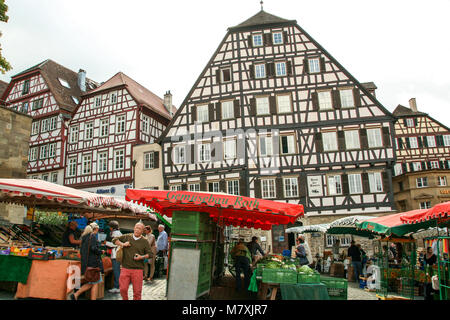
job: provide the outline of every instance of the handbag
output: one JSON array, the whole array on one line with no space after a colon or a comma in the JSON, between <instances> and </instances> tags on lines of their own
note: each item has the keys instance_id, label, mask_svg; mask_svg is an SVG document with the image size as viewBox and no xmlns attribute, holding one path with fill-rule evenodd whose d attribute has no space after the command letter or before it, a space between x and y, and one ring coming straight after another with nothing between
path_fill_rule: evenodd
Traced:
<instances>
[{"instance_id":1,"label":"handbag","mask_svg":"<svg viewBox=\"0 0 450 320\"><path fill-rule=\"evenodd\" d=\"M98 267L87 267L84 276L84 280L87 282L96 282L100 280L100 268ZM91 239L92 238L91 235L89 240L88 247L88 252L87 256L89 260L90 245Z\"/></svg>"},{"instance_id":2,"label":"handbag","mask_svg":"<svg viewBox=\"0 0 450 320\"><path fill-rule=\"evenodd\" d=\"M123 256L123 248L121 247L119 247L116 252L116 261L120 264L122 264Z\"/></svg>"}]
</instances>

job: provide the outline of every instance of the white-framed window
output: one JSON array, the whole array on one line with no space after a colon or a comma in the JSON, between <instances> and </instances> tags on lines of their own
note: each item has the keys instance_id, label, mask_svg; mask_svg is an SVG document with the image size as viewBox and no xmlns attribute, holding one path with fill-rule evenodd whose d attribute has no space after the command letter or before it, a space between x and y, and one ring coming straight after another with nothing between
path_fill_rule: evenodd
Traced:
<instances>
[{"instance_id":1,"label":"white-framed window","mask_svg":"<svg viewBox=\"0 0 450 320\"><path fill-rule=\"evenodd\" d=\"M41 99L38 99L34 101L33 102L32 106L32 110L37 110L43 107L44 98L43 100L43 98L39 98Z\"/></svg>"},{"instance_id":2,"label":"white-framed window","mask_svg":"<svg viewBox=\"0 0 450 320\"><path fill-rule=\"evenodd\" d=\"M144 115L142 115L142 131L147 134L149 133L149 123L150 121L148 116Z\"/></svg>"},{"instance_id":3,"label":"white-framed window","mask_svg":"<svg viewBox=\"0 0 450 320\"><path fill-rule=\"evenodd\" d=\"M295 177L291 177L287 178L283 178L284 192L285 197L289 198L290 197L297 197L298 195L298 179Z\"/></svg>"},{"instance_id":4,"label":"white-framed window","mask_svg":"<svg viewBox=\"0 0 450 320\"><path fill-rule=\"evenodd\" d=\"M259 115L266 115L270 114L269 107L269 98L267 97L257 97L256 100L256 114Z\"/></svg>"},{"instance_id":5,"label":"white-framed window","mask_svg":"<svg viewBox=\"0 0 450 320\"><path fill-rule=\"evenodd\" d=\"M346 149L349 150L356 149L360 149L360 145L359 130L346 130L345 133L345 141Z\"/></svg>"},{"instance_id":6,"label":"white-framed window","mask_svg":"<svg viewBox=\"0 0 450 320\"><path fill-rule=\"evenodd\" d=\"M278 95L276 96L278 109L278 113L288 113L292 112L291 99L291 95L289 94L287 95Z\"/></svg>"},{"instance_id":7,"label":"white-framed window","mask_svg":"<svg viewBox=\"0 0 450 320\"><path fill-rule=\"evenodd\" d=\"M340 93L341 107L344 108L350 108L355 106L354 102L353 91L352 89L343 89L339 91Z\"/></svg>"},{"instance_id":8,"label":"white-framed window","mask_svg":"<svg viewBox=\"0 0 450 320\"><path fill-rule=\"evenodd\" d=\"M443 135L443 138L444 146L450 146L450 135Z\"/></svg>"},{"instance_id":9,"label":"white-framed window","mask_svg":"<svg viewBox=\"0 0 450 320\"><path fill-rule=\"evenodd\" d=\"M89 122L86 122L85 125L85 140L89 140L93 139L94 123L93 121Z\"/></svg>"},{"instance_id":10,"label":"white-framed window","mask_svg":"<svg viewBox=\"0 0 450 320\"><path fill-rule=\"evenodd\" d=\"M434 136L426 136L427 142L428 147L436 147L436 140Z\"/></svg>"},{"instance_id":11,"label":"white-framed window","mask_svg":"<svg viewBox=\"0 0 450 320\"><path fill-rule=\"evenodd\" d=\"M170 185L169 187L170 191L182 191L182 185L180 184L176 184L174 185Z\"/></svg>"},{"instance_id":12,"label":"white-framed window","mask_svg":"<svg viewBox=\"0 0 450 320\"><path fill-rule=\"evenodd\" d=\"M418 148L418 144L417 137L409 137L410 148Z\"/></svg>"},{"instance_id":13,"label":"white-framed window","mask_svg":"<svg viewBox=\"0 0 450 320\"><path fill-rule=\"evenodd\" d=\"M235 159L236 157L236 139L227 139L229 140L224 140L224 159Z\"/></svg>"},{"instance_id":14,"label":"white-framed window","mask_svg":"<svg viewBox=\"0 0 450 320\"><path fill-rule=\"evenodd\" d=\"M69 130L69 143L77 143L78 141L79 130L78 126L71 126Z\"/></svg>"},{"instance_id":15,"label":"white-framed window","mask_svg":"<svg viewBox=\"0 0 450 320\"><path fill-rule=\"evenodd\" d=\"M368 144L369 148L373 148L382 147L383 145L382 140L381 129L379 128L374 128L370 129L367 129Z\"/></svg>"},{"instance_id":16,"label":"white-framed window","mask_svg":"<svg viewBox=\"0 0 450 320\"><path fill-rule=\"evenodd\" d=\"M194 183L196 184L189 184L188 186L188 190L194 192L199 192L200 190L200 184L198 183Z\"/></svg>"},{"instance_id":17,"label":"white-framed window","mask_svg":"<svg viewBox=\"0 0 450 320\"><path fill-rule=\"evenodd\" d=\"M333 131L334 132L323 132L322 134L323 150L326 151L336 151L338 150L337 137L337 132Z\"/></svg>"},{"instance_id":18,"label":"white-framed window","mask_svg":"<svg viewBox=\"0 0 450 320\"><path fill-rule=\"evenodd\" d=\"M414 119L412 118L408 118L407 117L406 122L407 127L415 127Z\"/></svg>"},{"instance_id":19,"label":"white-framed window","mask_svg":"<svg viewBox=\"0 0 450 320\"><path fill-rule=\"evenodd\" d=\"M319 91L318 93L318 97L319 109L322 110L331 110L332 108L332 102L331 91Z\"/></svg>"},{"instance_id":20,"label":"white-framed window","mask_svg":"<svg viewBox=\"0 0 450 320\"><path fill-rule=\"evenodd\" d=\"M57 127L57 125L58 117L56 116L49 119L49 128L47 129L51 130L55 130Z\"/></svg>"},{"instance_id":21,"label":"white-framed window","mask_svg":"<svg viewBox=\"0 0 450 320\"><path fill-rule=\"evenodd\" d=\"M330 175L326 178L328 178L328 191L329 195L341 195L342 193L342 185L341 176L339 175Z\"/></svg>"},{"instance_id":22,"label":"white-framed window","mask_svg":"<svg viewBox=\"0 0 450 320\"><path fill-rule=\"evenodd\" d=\"M174 164L183 164L186 162L185 151L185 146L175 146L173 149L173 160Z\"/></svg>"},{"instance_id":23,"label":"white-framed window","mask_svg":"<svg viewBox=\"0 0 450 320\"><path fill-rule=\"evenodd\" d=\"M77 166L77 160L74 156L73 158L69 158L68 161L67 176L70 177L76 176Z\"/></svg>"},{"instance_id":24,"label":"white-framed window","mask_svg":"<svg viewBox=\"0 0 450 320\"><path fill-rule=\"evenodd\" d=\"M261 182L262 194L261 192L262 196L263 199L267 199L276 198L276 194L275 179L262 179Z\"/></svg>"},{"instance_id":25,"label":"white-framed window","mask_svg":"<svg viewBox=\"0 0 450 320\"><path fill-rule=\"evenodd\" d=\"M416 179L416 184L417 188L421 188L428 187L428 181L427 177L421 177Z\"/></svg>"},{"instance_id":26,"label":"white-framed window","mask_svg":"<svg viewBox=\"0 0 450 320\"><path fill-rule=\"evenodd\" d=\"M363 193L362 185L361 174L350 174L348 175L349 189L349 193L352 194L358 194Z\"/></svg>"},{"instance_id":27,"label":"white-framed window","mask_svg":"<svg viewBox=\"0 0 450 320\"><path fill-rule=\"evenodd\" d=\"M437 185L440 186L447 186L447 181L446 176L438 176L437 179Z\"/></svg>"},{"instance_id":28,"label":"white-framed window","mask_svg":"<svg viewBox=\"0 0 450 320\"><path fill-rule=\"evenodd\" d=\"M124 169L125 159L125 151L124 149L114 150L114 164L115 162L114 170L120 170Z\"/></svg>"},{"instance_id":29,"label":"white-framed window","mask_svg":"<svg viewBox=\"0 0 450 320\"><path fill-rule=\"evenodd\" d=\"M84 175L91 174L92 156L93 155L83 155L82 158L82 174Z\"/></svg>"},{"instance_id":30,"label":"white-framed window","mask_svg":"<svg viewBox=\"0 0 450 320\"><path fill-rule=\"evenodd\" d=\"M46 119L42 119L41 122L41 133L46 132L48 131L49 125L49 120L48 118Z\"/></svg>"},{"instance_id":31,"label":"white-framed window","mask_svg":"<svg viewBox=\"0 0 450 320\"><path fill-rule=\"evenodd\" d=\"M101 101L102 99L100 94L98 97L97 95L94 99L94 107L96 108L101 106Z\"/></svg>"},{"instance_id":32,"label":"white-framed window","mask_svg":"<svg viewBox=\"0 0 450 320\"><path fill-rule=\"evenodd\" d=\"M228 180L227 183L227 193L230 194L235 195L239 195L239 180Z\"/></svg>"},{"instance_id":33,"label":"white-framed window","mask_svg":"<svg viewBox=\"0 0 450 320\"><path fill-rule=\"evenodd\" d=\"M39 159L44 159L48 158L48 144L45 144L40 146Z\"/></svg>"},{"instance_id":34,"label":"white-framed window","mask_svg":"<svg viewBox=\"0 0 450 320\"><path fill-rule=\"evenodd\" d=\"M199 144L199 161L202 162L207 162L211 160L211 144L209 143L201 143L203 144Z\"/></svg>"},{"instance_id":35,"label":"white-framed window","mask_svg":"<svg viewBox=\"0 0 450 320\"><path fill-rule=\"evenodd\" d=\"M439 161L430 161L430 168L428 169L439 169Z\"/></svg>"},{"instance_id":36,"label":"white-framed window","mask_svg":"<svg viewBox=\"0 0 450 320\"><path fill-rule=\"evenodd\" d=\"M308 58L309 69L309 73L319 73L321 71L320 68L320 62L319 58L310 58L309 60Z\"/></svg>"},{"instance_id":37,"label":"white-framed window","mask_svg":"<svg viewBox=\"0 0 450 320\"><path fill-rule=\"evenodd\" d=\"M29 93L30 85L30 80L25 80L23 86L22 91L22 95L24 95L28 93Z\"/></svg>"},{"instance_id":38,"label":"white-framed window","mask_svg":"<svg viewBox=\"0 0 450 320\"><path fill-rule=\"evenodd\" d=\"M98 172L107 172L108 166L108 152L106 151L104 152L99 152L97 158L97 167Z\"/></svg>"},{"instance_id":39,"label":"white-framed window","mask_svg":"<svg viewBox=\"0 0 450 320\"><path fill-rule=\"evenodd\" d=\"M220 192L220 183L218 182L209 182L208 185L208 191L211 192Z\"/></svg>"},{"instance_id":40,"label":"white-framed window","mask_svg":"<svg viewBox=\"0 0 450 320\"><path fill-rule=\"evenodd\" d=\"M290 134L288 135L284 135L280 136L280 144L281 154L292 154L296 153L295 142L295 136L294 134Z\"/></svg>"},{"instance_id":41,"label":"white-framed window","mask_svg":"<svg viewBox=\"0 0 450 320\"><path fill-rule=\"evenodd\" d=\"M49 146L48 157L55 157L56 153L56 143L50 143Z\"/></svg>"},{"instance_id":42,"label":"white-framed window","mask_svg":"<svg viewBox=\"0 0 450 320\"><path fill-rule=\"evenodd\" d=\"M254 47L258 47L263 46L263 35L261 34L254 34L253 36L252 34L253 45Z\"/></svg>"},{"instance_id":43,"label":"white-framed window","mask_svg":"<svg viewBox=\"0 0 450 320\"><path fill-rule=\"evenodd\" d=\"M276 76L286 76L287 74L286 62L275 62L275 66Z\"/></svg>"},{"instance_id":44,"label":"white-framed window","mask_svg":"<svg viewBox=\"0 0 450 320\"><path fill-rule=\"evenodd\" d=\"M273 154L273 140L271 136L270 136L263 135L259 136L259 148L260 156L272 156Z\"/></svg>"},{"instance_id":45,"label":"white-framed window","mask_svg":"<svg viewBox=\"0 0 450 320\"><path fill-rule=\"evenodd\" d=\"M44 181L48 181L49 178L49 174L43 174L41 179Z\"/></svg>"},{"instance_id":46,"label":"white-framed window","mask_svg":"<svg viewBox=\"0 0 450 320\"><path fill-rule=\"evenodd\" d=\"M151 151L153 152L148 152L144 153L144 170L147 170L154 169L155 165L154 156L155 158L155 152Z\"/></svg>"},{"instance_id":47,"label":"white-framed window","mask_svg":"<svg viewBox=\"0 0 450 320\"><path fill-rule=\"evenodd\" d=\"M51 182L56 183L57 183L58 179L58 173L56 172L52 172L51 175Z\"/></svg>"},{"instance_id":48,"label":"white-framed window","mask_svg":"<svg viewBox=\"0 0 450 320\"><path fill-rule=\"evenodd\" d=\"M368 173L369 184L370 188L370 192L374 193L383 191L383 185L381 172L374 172L372 173Z\"/></svg>"},{"instance_id":49,"label":"white-framed window","mask_svg":"<svg viewBox=\"0 0 450 320\"><path fill-rule=\"evenodd\" d=\"M109 132L109 119L101 119L100 122L100 137L103 137L108 136Z\"/></svg>"},{"instance_id":50,"label":"white-framed window","mask_svg":"<svg viewBox=\"0 0 450 320\"><path fill-rule=\"evenodd\" d=\"M326 246L331 248L338 238L340 241L340 247L349 247L351 243L352 239L352 237L351 235L343 236L336 236L328 234L326 234Z\"/></svg>"},{"instance_id":51,"label":"white-framed window","mask_svg":"<svg viewBox=\"0 0 450 320\"><path fill-rule=\"evenodd\" d=\"M38 120L36 120L32 122L32 126L31 135L35 135L39 133L39 129L40 121Z\"/></svg>"},{"instance_id":52,"label":"white-framed window","mask_svg":"<svg viewBox=\"0 0 450 320\"><path fill-rule=\"evenodd\" d=\"M403 172L402 165L398 163L396 165L395 163L394 170L395 176L401 175Z\"/></svg>"},{"instance_id":53,"label":"white-framed window","mask_svg":"<svg viewBox=\"0 0 450 320\"><path fill-rule=\"evenodd\" d=\"M283 44L283 33L281 32L275 32L272 34L273 42L274 45Z\"/></svg>"},{"instance_id":54,"label":"white-framed window","mask_svg":"<svg viewBox=\"0 0 450 320\"><path fill-rule=\"evenodd\" d=\"M220 72L221 82L224 83L231 82L231 68L224 68L220 70Z\"/></svg>"},{"instance_id":55,"label":"white-framed window","mask_svg":"<svg viewBox=\"0 0 450 320\"><path fill-rule=\"evenodd\" d=\"M111 94L110 92L110 103L113 104L117 103L117 94L116 92L112 92Z\"/></svg>"},{"instance_id":56,"label":"white-framed window","mask_svg":"<svg viewBox=\"0 0 450 320\"><path fill-rule=\"evenodd\" d=\"M414 162L412 163L413 165L413 171L420 171L422 170L422 166L421 162Z\"/></svg>"},{"instance_id":57,"label":"white-framed window","mask_svg":"<svg viewBox=\"0 0 450 320\"><path fill-rule=\"evenodd\" d=\"M202 122L200 123L208 122L209 120L209 110L208 105L200 105L196 107L197 117L197 122Z\"/></svg>"},{"instance_id":58,"label":"white-framed window","mask_svg":"<svg viewBox=\"0 0 450 320\"><path fill-rule=\"evenodd\" d=\"M265 64L255 64L255 78L265 78L266 76Z\"/></svg>"},{"instance_id":59,"label":"white-framed window","mask_svg":"<svg viewBox=\"0 0 450 320\"><path fill-rule=\"evenodd\" d=\"M433 206L431 206L431 201L423 201L425 202L420 202L420 209L429 209Z\"/></svg>"},{"instance_id":60,"label":"white-framed window","mask_svg":"<svg viewBox=\"0 0 450 320\"><path fill-rule=\"evenodd\" d=\"M37 151L38 151L37 147L33 147L29 149L29 161L33 161L37 160Z\"/></svg>"},{"instance_id":61,"label":"white-framed window","mask_svg":"<svg viewBox=\"0 0 450 320\"><path fill-rule=\"evenodd\" d=\"M125 132L126 116L127 115L119 115L121 116L117 116L116 121L116 133L120 134Z\"/></svg>"},{"instance_id":62,"label":"white-framed window","mask_svg":"<svg viewBox=\"0 0 450 320\"><path fill-rule=\"evenodd\" d=\"M230 119L234 118L234 102L232 101L225 101L221 102L221 107L222 119Z\"/></svg>"}]
</instances>

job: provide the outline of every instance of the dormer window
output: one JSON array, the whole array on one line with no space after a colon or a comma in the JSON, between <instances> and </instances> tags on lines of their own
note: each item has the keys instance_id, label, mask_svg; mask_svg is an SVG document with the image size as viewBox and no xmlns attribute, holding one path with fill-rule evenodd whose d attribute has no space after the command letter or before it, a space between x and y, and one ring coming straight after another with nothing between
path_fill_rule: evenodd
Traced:
<instances>
[{"instance_id":1,"label":"dormer window","mask_svg":"<svg viewBox=\"0 0 450 320\"><path fill-rule=\"evenodd\" d=\"M254 47L258 47L263 46L263 38L262 34L257 34L252 36L253 41L253 45Z\"/></svg>"},{"instance_id":2,"label":"dormer window","mask_svg":"<svg viewBox=\"0 0 450 320\"><path fill-rule=\"evenodd\" d=\"M69 84L66 80L59 78L58 79L61 85L69 89L70 89L70 85Z\"/></svg>"},{"instance_id":3,"label":"dormer window","mask_svg":"<svg viewBox=\"0 0 450 320\"><path fill-rule=\"evenodd\" d=\"M101 96L96 96L98 97L95 97L94 103L94 107L100 107L101 105Z\"/></svg>"},{"instance_id":4,"label":"dormer window","mask_svg":"<svg viewBox=\"0 0 450 320\"><path fill-rule=\"evenodd\" d=\"M281 32L276 32L274 33L273 34L273 43L274 45L283 44L283 33Z\"/></svg>"},{"instance_id":5,"label":"dormer window","mask_svg":"<svg viewBox=\"0 0 450 320\"><path fill-rule=\"evenodd\" d=\"M117 103L117 93L113 92L115 93L111 93L110 96L110 103L112 104Z\"/></svg>"},{"instance_id":6,"label":"dormer window","mask_svg":"<svg viewBox=\"0 0 450 320\"><path fill-rule=\"evenodd\" d=\"M409 127L415 127L415 123L413 118L407 118L406 121L406 126Z\"/></svg>"}]
</instances>

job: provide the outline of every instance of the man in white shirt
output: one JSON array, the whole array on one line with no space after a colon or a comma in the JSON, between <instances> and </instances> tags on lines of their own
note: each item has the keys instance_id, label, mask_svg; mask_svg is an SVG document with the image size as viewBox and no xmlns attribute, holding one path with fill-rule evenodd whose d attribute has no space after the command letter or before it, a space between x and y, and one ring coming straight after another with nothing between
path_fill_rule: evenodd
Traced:
<instances>
[{"instance_id":1,"label":"man in white shirt","mask_svg":"<svg viewBox=\"0 0 450 320\"><path fill-rule=\"evenodd\" d=\"M108 291L111 293L120 293L119 283L120 273L120 264L116 259L116 253L118 249L118 246L117 246L111 242L107 241L106 244L107 247L112 248L111 254L111 258L114 278L114 284L113 288ZM112 231L111 232L111 238L116 238L121 236L122 234L119 229L119 223L116 221L110 221L109 225Z\"/></svg>"}]
</instances>

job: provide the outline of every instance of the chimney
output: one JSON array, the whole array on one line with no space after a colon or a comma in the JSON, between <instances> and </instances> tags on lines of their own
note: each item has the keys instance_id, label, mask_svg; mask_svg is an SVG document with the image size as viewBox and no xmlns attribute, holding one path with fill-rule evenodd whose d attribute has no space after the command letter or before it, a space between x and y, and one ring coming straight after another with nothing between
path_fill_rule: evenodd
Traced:
<instances>
[{"instance_id":1,"label":"chimney","mask_svg":"<svg viewBox=\"0 0 450 320\"><path fill-rule=\"evenodd\" d=\"M414 112L418 112L417 107L416 100L415 98L411 98L409 101L410 109Z\"/></svg>"},{"instance_id":2,"label":"chimney","mask_svg":"<svg viewBox=\"0 0 450 320\"><path fill-rule=\"evenodd\" d=\"M78 85L81 91L84 92L86 91L86 72L87 71L80 69L78 73Z\"/></svg>"},{"instance_id":3,"label":"chimney","mask_svg":"<svg viewBox=\"0 0 450 320\"><path fill-rule=\"evenodd\" d=\"M166 92L164 96L164 105L168 111L171 117L172 115L173 117L172 102L172 95L169 89L169 91Z\"/></svg>"}]
</instances>

